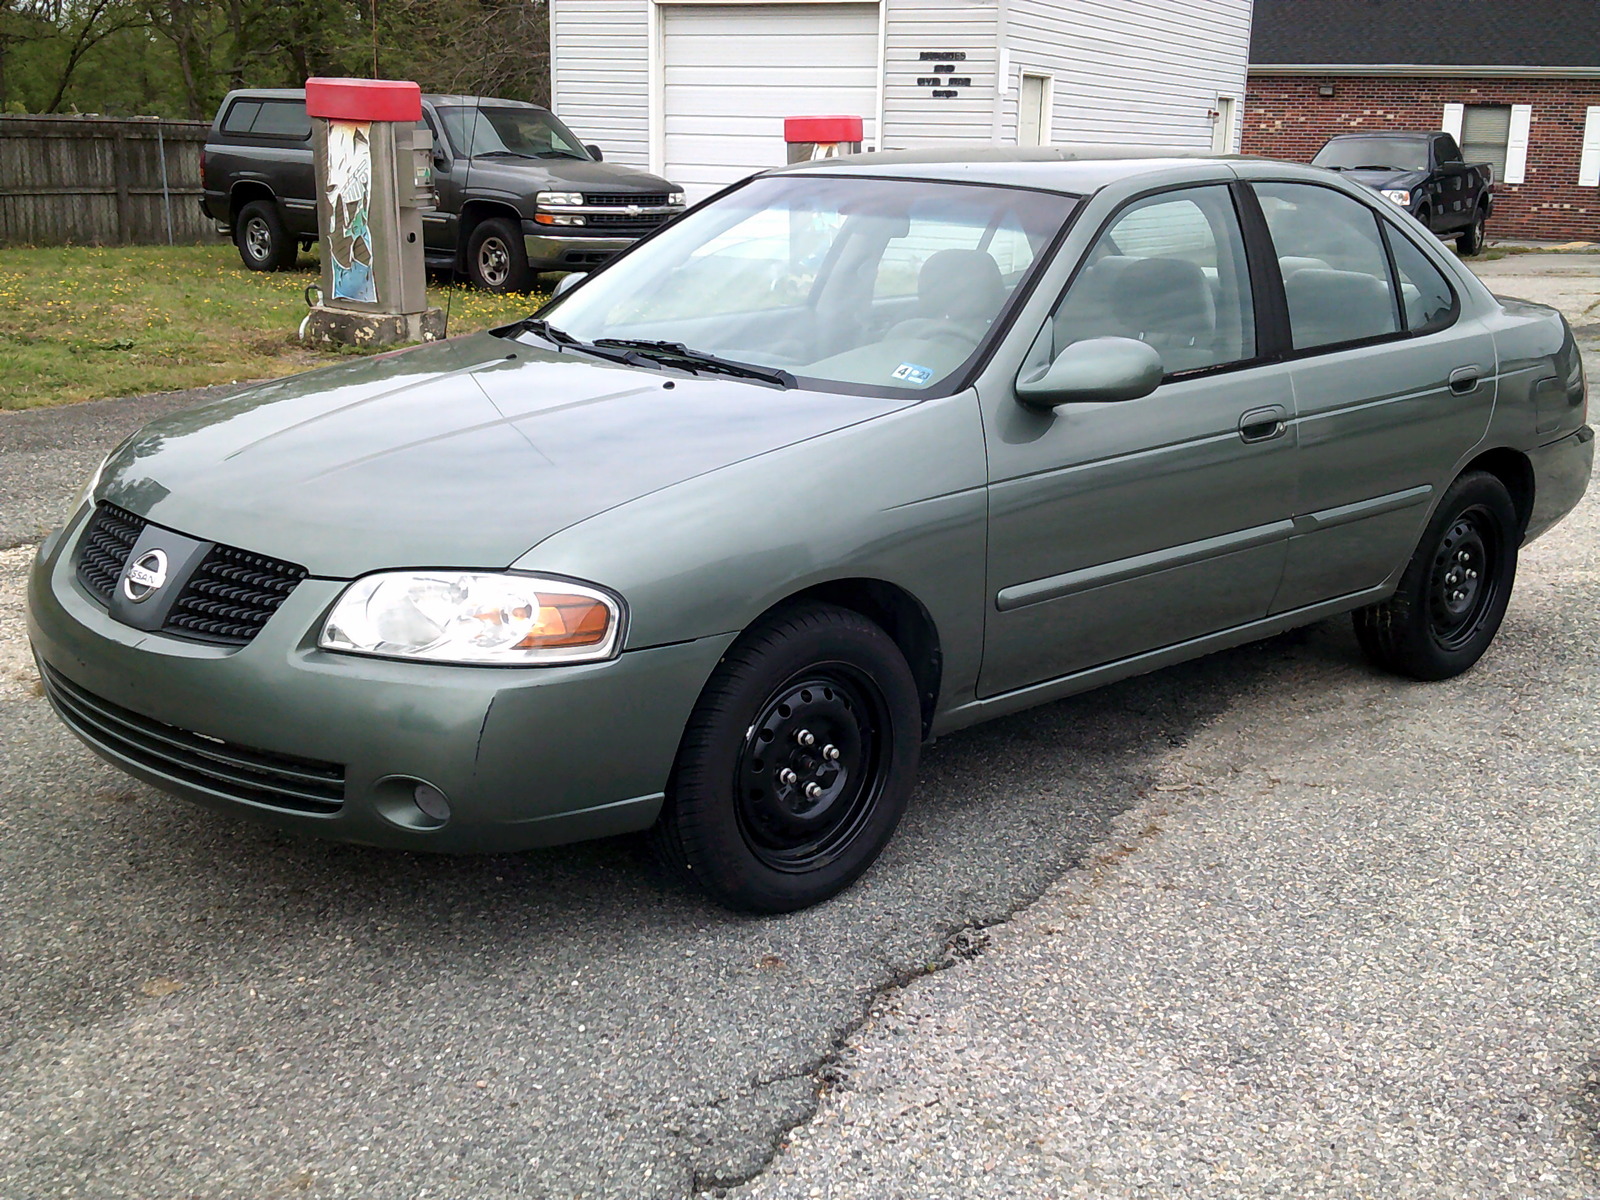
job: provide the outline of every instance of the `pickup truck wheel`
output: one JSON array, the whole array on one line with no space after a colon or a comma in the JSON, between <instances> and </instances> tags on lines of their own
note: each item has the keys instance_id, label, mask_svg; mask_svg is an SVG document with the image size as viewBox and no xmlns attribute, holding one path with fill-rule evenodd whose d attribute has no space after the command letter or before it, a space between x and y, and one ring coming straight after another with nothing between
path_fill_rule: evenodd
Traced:
<instances>
[{"instance_id":1,"label":"pickup truck wheel","mask_svg":"<svg viewBox=\"0 0 1600 1200\"><path fill-rule=\"evenodd\" d=\"M235 219L234 238L243 263L249 270L272 271L290 269L295 265L297 256L297 241L286 233L275 203L259 200L246 204Z\"/></svg>"},{"instance_id":2,"label":"pickup truck wheel","mask_svg":"<svg viewBox=\"0 0 1600 1200\"><path fill-rule=\"evenodd\" d=\"M1431 232L1433 228L1431 222L1431 213L1429 208L1425 206L1418 210L1416 215L1418 220L1426 226Z\"/></svg>"},{"instance_id":3,"label":"pickup truck wheel","mask_svg":"<svg viewBox=\"0 0 1600 1200\"><path fill-rule=\"evenodd\" d=\"M892 835L909 800L920 750L921 718L916 686L903 654L880 627L854 611L817 603L783 610L747 631L727 652L703 691L687 724L654 838L666 868L732 910L769 913L795 911L838 894L871 866Z\"/></svg>"},{"instance_id":4,"label":"pickup truck wheel","mask_svg":"<svg viewBox=\"0 0 1600 1200\"><path fill-rule=\"evenodd\" d=\"M1486 217L1481 205L1476 211L1472 224L1456 236L1457 251L1463 257L1474 256L1482 252L1484 241L1484 229Z\"/></svg>"},{"instance_id":5,"label":"pickup truck wheel","mask_svg":"<svg viewBox=\"0 0 1600 1200\"><path fill-rule=\"evenodd\" d=\"M511 220L502 218L491 218L480 223L475 227L469 239L467 261L468 278L478 287L494 293L527 292L532 279L521 232Z\"/></svg>"},{"instance_id":6,"label":"pickup truck wheel","mask_svg":"<svg viewBox=\"0 0 1600 1200\"><path fill-rule=\"evenodd\" d=\"M1411 678L1430 681L1450 678L1468 670L1489 647L1504 617L1515 579L1519 525L1510 495L1499 478L1484 472L1471 472L1460 477L1444 495L1391 599L1356 611L1353 616L1358 642L1373 664Z\"/></svg>"}]
</instances>

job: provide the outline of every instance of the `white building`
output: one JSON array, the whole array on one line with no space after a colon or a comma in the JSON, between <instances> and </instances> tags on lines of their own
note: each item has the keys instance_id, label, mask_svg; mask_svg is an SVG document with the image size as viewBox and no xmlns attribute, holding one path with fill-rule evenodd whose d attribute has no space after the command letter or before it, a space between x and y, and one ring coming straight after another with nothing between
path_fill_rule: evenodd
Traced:
<instances>
[{"instance_id":1,"label":"white building","mask_svg":"<svg viewBox=\"0 0 1600 1200\"><path fill-rule=\"evenodd\" d=\"M686 186L692 201L753 171L785 162L784 116L853 115L863 117L867 149L898 149L937 141L1003 145L1098 141L1236 151L1250 37L1251 0L750 0L735 4L685 0L550 0L553 108L584 140L601 144L609 159L652 170Z\"/></svg>"}]
</instances>

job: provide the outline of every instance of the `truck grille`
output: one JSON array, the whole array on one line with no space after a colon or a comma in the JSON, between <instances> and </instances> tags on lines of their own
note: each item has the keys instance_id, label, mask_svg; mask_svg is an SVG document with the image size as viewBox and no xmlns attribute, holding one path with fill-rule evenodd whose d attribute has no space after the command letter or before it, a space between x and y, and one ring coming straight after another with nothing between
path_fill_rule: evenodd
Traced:
<instances>
[{"instance_id":1,"label":"truck grille","mask_svg":"<svg viewBox=\"0 0 1600 1200\"><path fill-rule=\"evenodd\" d=\"M89 693L41 661L40 671L48 697L60 717L80 738L109 755L176 782L232 799L305 813L330 814L340 811L345 797L345 773L342 765L251 748L176 728L132 712Z\"/></svg>"},{"instance_id":2,"label":"truck grille","mask_svg":"<svg viewBox=\"0 0 1600 1200\"><path fill-rule=\"evenodd\" d=\"M253 639L307 573L305 567L215 543L186 583L163 625L164 632L210 643L243 646ZM130 552L148 523L143 518L108 503L99 504L79 543L77 574L81 584L104 605L109 606Z\"/></svg>"},{"instance_id":3,"label":"truck grille","mask_svg":"<svg viewBox=\"0 0 1600 1200\"><path fill-rule=\"evenodd\" d=\"M595 206L608 206L624 207L630 205L645 207L659 207L669 204L669 196L665 194L589 193L584 193L585 203Z\"/></svg>"},{"instance_id":4,"label":"truck grille","mask_svg":"<svg viewBox=\"0 0 1600 1200\"><path fill-rule=\"evenodd\" d=\"M624 213L589 214L586 218L586 224L593 227L599 227L621 232L647 232L665 223L668 219L667 214L647 214L635 215Z\"/></svg>"}]
</instances>

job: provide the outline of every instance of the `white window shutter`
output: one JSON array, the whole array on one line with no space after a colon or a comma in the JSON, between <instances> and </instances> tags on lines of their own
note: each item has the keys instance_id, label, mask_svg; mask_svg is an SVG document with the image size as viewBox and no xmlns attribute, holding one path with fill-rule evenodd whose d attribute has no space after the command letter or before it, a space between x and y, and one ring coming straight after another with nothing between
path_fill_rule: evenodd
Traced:
<instances>
[{"instance_id":1,"label":"white window shutter","mask_svg":"<svg viewBox=\"0 0 1600 1200\"><path fill-rule=\"evenodd\" d=\"M1595 187L1600 186L1600 106L1589 106L1587 110L1587 114L1582 144L1578 181L1579 186Z\"/></svg>"},{"instance_id":2,"label":"white window shutter","mask_svg":"<svg viewBox=\"0 0 1600 1200\"><path fill-rule=\"evenodd\" d=\"M1464 104L1459 103L1445 104L1441 127L1442 131L1450 134L1459 146L1461 137L1464 115Z\"/></svg>"},{"instance_id":3,"label":"white window shutter","mask_svg":"<svg viewBox=\"0 0 1600 1200\"><path fill-rule=\"evenodd\" d=\"M1530 132L1532 107L1528 105L1512 105L1506 155L1506 169L1504 183L1512 185L1524 184L1526 175L1526 164Z\"/></svg>"}]
</instances>

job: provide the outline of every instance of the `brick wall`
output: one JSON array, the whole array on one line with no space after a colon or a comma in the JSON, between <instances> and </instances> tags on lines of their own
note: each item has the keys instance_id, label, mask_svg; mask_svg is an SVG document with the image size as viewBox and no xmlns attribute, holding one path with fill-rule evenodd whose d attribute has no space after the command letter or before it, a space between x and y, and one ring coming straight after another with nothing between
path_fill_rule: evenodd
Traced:
<instances>
[{"instance_id":1,"label":"brick wall","mask_svg":"<svg viewBox=\"0 0 1600 1200\"><path fill-rule=\"evenodd\" d=\"M1518 186L1496 183L1494 214L1488 226L1489 237L1600 241L1600 188L1578 186L1577 181L1586 107L1600 104L1600 80L1488 78L1251 76L1245 98L1243 152L1305 162L1333 135L1371 129L1439 130L1445 104L1530 104L1532 109L1525 184ZM1317 94L1320 86L1332 86L1336 94L1330 98Z\"/></svg>"}]
</instances>

